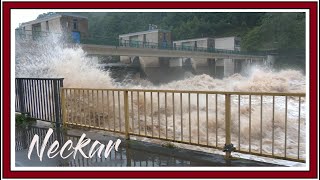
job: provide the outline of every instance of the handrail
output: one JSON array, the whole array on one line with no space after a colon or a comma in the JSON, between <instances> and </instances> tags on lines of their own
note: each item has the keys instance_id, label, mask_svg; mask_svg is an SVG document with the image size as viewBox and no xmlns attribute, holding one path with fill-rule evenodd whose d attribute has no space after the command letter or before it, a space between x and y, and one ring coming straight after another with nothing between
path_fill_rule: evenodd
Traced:
<instances>
[{"instance_id":1,"label":"handrail","mask_svg":"<svg viewBox=\"0 0 320 180\"><path fill-rule=\"evenodd\" d=\"M307 95L304 93L284 92L256 92L236 91L214 91L206 90L208 91L202 90L184 90L164 89L140 89L112 88L85 88L87 90L98 90L117 91L130 91L149 92L168 92L173 93L171 92L178 93L189 93L194 94L198 93L209 94L222 94L241 95L258 95L277 96L299 96L301 97ZM83 88L68 88L64 87L63 89L67 89L82 90Z\"/></svg>"}]
</instances>

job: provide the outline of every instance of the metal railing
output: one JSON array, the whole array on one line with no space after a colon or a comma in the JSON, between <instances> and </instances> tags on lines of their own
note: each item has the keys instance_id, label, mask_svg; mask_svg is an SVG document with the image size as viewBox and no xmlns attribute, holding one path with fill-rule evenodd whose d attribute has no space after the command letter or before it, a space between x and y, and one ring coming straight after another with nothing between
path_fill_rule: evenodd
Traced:
<instances>
[{"instance_id":1,"label":"metal railing","mask_svg":"<svg viewBox=\"0 0 320 180\"><path fill-rule=\"evenodd\" d=\"M230 50L222 49L218 49L211 47L199 47L180 45L174 45L174 47L171 43L167 43L164 45L160 43L150 42L146 41L126 40L119 40L119 46L122 47L144 48L161 49L167 50L182 51L192 51L199 52L218 53L232 54L247 55L251 55L266 56L268 52L262 51L256 52L244 51Z\"/></svg>"},{"instance_id":2,"label":"metal railing","mask_svg":"<svg viewBox=\"0 0 320 180\"><path fill-rule=\"evenodd\" d=\"M16 78L15 83L15 111L28 114L31 117L40 120L52 122L56 123L57 127L61 122L61 116L60 97L60 93L59 89L63 86L63 78Z\"/></svg>"},{"instance_id":3,"label":"metal railing","mask_svg":"<svg viewBox=\"0 0 320 180\"><path fill-rule=\"evenodd\" d=\"M97 89L61 88L63 121L65 125L73 125L98 129L124 134L128 140L132 135L193 145L220 149L226 152L226 156L230 156L232 151L270 157L305 162L305 148L304 144L305 130L305 113L304 109L305 93L275 93L241 92L197 91L157 90L125 89Z\"/></svg>"}]
</instances>

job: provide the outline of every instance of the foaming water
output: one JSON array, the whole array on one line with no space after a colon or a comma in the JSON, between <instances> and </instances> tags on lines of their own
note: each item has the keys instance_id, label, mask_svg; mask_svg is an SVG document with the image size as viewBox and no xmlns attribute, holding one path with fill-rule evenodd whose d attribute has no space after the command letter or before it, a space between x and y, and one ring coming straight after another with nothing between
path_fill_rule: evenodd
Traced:
<instances>
[{"instance_id":1,"label":"foaming water","mask_svg":"<svg viewBox=\"0 0 320 180\"><path fill-rule=\"evenodd\" d=\"M117 88L150 89L196 90L219 91L266 92L305 92L305 76L298 71L289 69L279 71L265 70L258 68L251 69L250 74L247 78L238 74L222 79L218 79L207 75L198 75L160 85L155 85L145 80L141 80L134 83L127 81L123 83L115 83L108 72L96 69L97 60L86 56L85 52L78 46L69 47L55 37L51 37L38 42L16 42L16 77L38 77L49 78L64 77L64 87L97 88ZM200 143L207 141L213 146L215 142L220 147L224 145L225 131L224 116L224 96L209 95L208 116L206 112L206 95L199 95L199 103L196 94L190 95L190 108L187 103L188 99L187 94L182 94L183 103L179 104L181 95L177 94L173 97L171 93L159 95L160 104L154 100L158 98L155 94L145 93L139 93L140 96L129 94L131 113L132 120L131 131L138 133L137 127L139 123L139 134L140 130L150 134L152 129L156 136L169 136L196 142L198 135ZM259 145L261 137L264 145L261 150L265 153L271 153L271 146L282 147L284 142L285 121L284 117L285 109L285 97L279 97L275 98L275 110L274 117L272 107L273 101L272 97L263 98L263 121L261 121L261 98L253 95L251 109L249 109L249 96L241 96L240 99L232 98L232 116L232 141L237 142L240 135L241 147L236 146L245 150L250 148L254 151L260 151ZM305 158L305 105L304 98L301 99L301 112L298 113L297 99L289 97L287 122L288 138L288 155L295 156L297 151L297 142L300 141L300 157ZM114 122L123 120L117 110L106 109L98 104L94 105L87 102L86 94L82 94L83 98L71 100L83 107L88 106L88 116L81 112L74 112L67 118L78 117L86 122L95 123L92 117L102 117L106 122L101 124L106 128L122 126ZM108 98L104 102L110 102L110 106L123 108L123 104ZM283 154L284 149L278 148L274 154ZM299 124L301 128L300 139L297 137ZM116 95L114 99L123 99L122 95ZM104 101L92 96L92 100L96 98L95 102ZM299 114L302 121L298 124ZM175 101L175 106L169 103ZM249 138L249 128L252 134ZM140 111L140 117L136 112ZM249 148L249 140L252 143ZM163 102L166 98L168 103ZM239 116L242 121L239 123ZM196 128L199 122L200 127ZM239 108L239 100L241 105Z\"/></svg>"},{"instance_id":2,"label":"foaming water","mask_svg":"<svg viewBox=\"0 0 320 180\"><path fill-rule=\"evenodd\" d=\"M52 36L38 40L37 42L33 41L18 41L16 44L16 77L50 78L64 78L64 87L72 87L109 88L113 87L113 81L109 75L109 73L96 68L97 62L96 58L87 57L85 52L81 48L80 46L67 47L59 37L52 35Z\"/></svg>"}]
</instances>

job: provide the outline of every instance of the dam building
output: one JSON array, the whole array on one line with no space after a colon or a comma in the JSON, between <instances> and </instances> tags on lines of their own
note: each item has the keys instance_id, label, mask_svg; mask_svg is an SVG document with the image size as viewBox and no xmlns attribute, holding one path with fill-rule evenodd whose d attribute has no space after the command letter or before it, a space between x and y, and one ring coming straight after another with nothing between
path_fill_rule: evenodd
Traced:
<instances>
[{"instance_id":1,"label":"dam building","mask_svg":"<svg viewBox=\"0 0 320 180\"><path fill-rule=\"evenodd\" d=\"M252 64L253 60L247 59L217 58L186 57L165 57L131 56L120 56L120 62L124 64L139 64L141 68L142 74L148 76L149 79L157 83L166 82L174 79L169 78L181 79L185 77L185 73L190 74L207 74L219 78L227 77L235 73L245 74L248 67ZM149 28L149 31L144 31L119 35L119 46L123 47L144 48L148 48L167 49L179 51L179 50L186 51L204 51L202 52L211 51L223 52L232 51L240 51L240 38L234 36L228 37L212 38L208 37L204 38L200 38L172 41L171 32L167 30Z\"/></svg>"},{"instance_id":2,"label":"dam building","mask_svg":"<svg viewBox=\"0 0 320 180\"><path fill-rule=\"evenodd\" d=\"M141 71L141 76L146 76L152 81L156 83L165 82L170 81L172 77L178 78L183 78L184 74L182 68L182 64L181 60L177 58L163 57L157 57L135 56L120 56L120 62L124 64L132 64L136 65L139 64ZM150 24L148 30L146 31L137 32L119 35L119 46L124 47L142 48L161 49L172 49L172 40L171 31L162 29L158 29L155 25Z\"/></svg>"},{"instance_id":3,"label":"dam building","mask_svg":"<svg viewBox=\"0 0 320 180\"><path fill-rule=\"evenodd\" d=\"M247 67L251 64L252 60L224 58L225 59L219 58L182 58L183 64L190 64L195 70L197 74L208 74L217 77L221 78L229 76L235 73L239 73L244 74ZM240 37L230 36L232 37L209 38L211 37L202 38L190 39L175 41L173 41L173 47L181 47L185 49L189 49L194 51L209 50L221 52L228 51L228 50L233 51L241 51L240 44Z\"/></svg>"},{"instance_id":4,"label":"dam building","mask_svg":"<svg viewBox=\"0 0 320 180\"><path fill-rule=\"evenodd\" d=\"M83 16L76 15L70 14L54 14L46 17L23 23L22 23L18 29L19 33L25 36L25 38L36 39L39 37L47 36L50 33L64 34L68 37L69 37L73 38L71 40L76 43L80 43L82 35L83 36L87 36L88 34L88 18Z\"/></svg>"}]
</instances>

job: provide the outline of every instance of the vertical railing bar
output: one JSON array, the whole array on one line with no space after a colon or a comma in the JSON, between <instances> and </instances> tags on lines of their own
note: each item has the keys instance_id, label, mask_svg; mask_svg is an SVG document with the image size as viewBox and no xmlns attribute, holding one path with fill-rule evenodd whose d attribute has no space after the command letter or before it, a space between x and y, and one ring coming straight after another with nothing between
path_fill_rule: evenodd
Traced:
<instances>
[{"instance_id":1,"label":"vertical railing bar","mask_svg":"<svg viewBox=\"0 0 320 180\"><path fill-rule=\"evenodd\" d=\"M42 119L43 115L43 111L42 104L43 102L41 94L41 80L37 80L38 82L38 87L37 91L38 97L38 104L37 102L38 106L38 109L39 113L38 118L41 119Z\"/></svg>"},{"instance_id":2,"label":"vertical railing bar","mask_svg":"<svg viewBox=\"0 0 320 180\"><path fill-rule=\"evenodd\" d=\"M81 105L80 100L80 91L81 90L77 89L77 96L76 100L77 100L75 108L76 117L76 121L81 123L81 121L82 120L78 119L78 113L80 113L79 116L80 118L81 112L80 114L81 110L80 103Z\"/></svg>"},{"instance_id":3,"label":"vertical railing bar","mask_svg":"<svg viewBox=\"0 0 320 180\"><path fill-rule=\"evenodd\" d=\"M90 99L90 94L88 89L84 89L86 90L83 89L83 94L84 93L86 94L86 98L84 94L83 101L84 102L83 105L82 107L84 111L83 119L84 117L83 121L83 123L84 121L83 126L87 126L88 122L86 122L90 119L90 115L89 111L90 109L89 107L90 101L89 97ZM85 102L86 100L87 102L86 104Z\"/></svg>"},{"instance_id":4,"label":"vertical railing bar","mask_svg":"<svg viewBox=\"0 0 320 180\"><path fill-rule=\"evenodd\" d=\"M180 93L180 108L181 112L180 110L181 116L181 141L183 141L183 113L182 98L182 93Z\"/></svg>"},{"instance_id":5,"label":"vertical railing bar","mask_svg":"<svg viewBox=\"0 0 320 180\"><path fill-rule=\"evenodd\" d=\"M45 84L46 80L45 79L41 81L41 92L43 101L42 105L43 115L42 119L47 120L48 120L46 110L47 112L46 106L47 100L46 102L45 93L45 88L46 90ZM60 94L60 91L59 92Z\"/></svg>"},{"instance_id":6,"label":"vertical railing bar","mask_svg":"<svg viewBox=\"0 0 320 180\"><path fill-rule=\"evenodd\" d=\"M45 104L44 106L45 101L43 95L43 86L42 88L43 84L42 85L43 81L44 80L39 80L39 90L40 102L42 103L39 103L41 114L41 119L45 119L44 120L46 119L44 113L45 115ZM60 93L59 91L58 95Z\"/></svg>"},{"instance_id":7,"label":"vertical railing bar","mask_svg":"<svg viewBox=\"0 0 320 180\"><path fill-rule=\"evenodd\" d=\"M30 100L29 94L31 91L29 90L30 86L29 87L29 82L30 81L26 80L23 82L25 83L20 83L21 87L17 87L20 89L20 93L22 89L24 96L23 98L25 99L24 102L25 100L24 111L26 112L30 112L30 105L32 104ZM20 110L21 112L23 111L21 110ZM22 96L21 93L20 95ZM22 82L22 80L20 81Z\"/></svg>"},{"instance_id":8,"label":"vertical railing bar","mask_svg":"<svg viewBox=\"0 0 320 180\"><path fill-rule=\"evenodd\" d=\"M138 126L139 132L138 130L139 136L141 132L140 131L140 101L139 103L140 97L140 93L141 92L137 91L137 101L138 115Z\"/></svg>"},{"instance_id":9,"label":"vertical railing bar","mask_svg":"<svg viewBox=\"0 0 320 180\"><path fill-rule=\"evenodd\" d=\"M102 114L103 128L104 130L105 128L105 123L106 125L105 120L104 116L105 118L105 114L104 99L104 90L101 90L101 100ZM102 125L100 124L99 124L100 127ZM101 123L101 119L100 122Z\"/></svg>"},{"instance_id":10,"label":"vertical railing bar","mask_svg":"<svg viewBox=\"0 0 320 180\"><path fill-rule=\"evenodd\" d=\"M33 88L31 84L31 80L26 80L24 81L27 85L29 87L25 88L23 87L24 85L23 80L21 80L21 85L22 87L18 87L24 89L22 90L23 92L25 97L23 97L24 101L19 103L23 103L27 101L26 100L25 98L29 99L30 105L26 107L26 105L24 105L24 107L25 111L29 112L31 116L31 112L34 112L32 108L35 103L32 97L33 93L32 88Z\"/></svg>"},{"instance_id":11,"label":"vertical railing bar","mask_svg":"<svg viewBox=\"0 0 320 180\"><path fill-rule=\"evenodd\" d=\"M31 112L30 113L31 116L33 117L37 117L37 105L36 101L37 103L36 90L35 92L36 87L36 83L35 81L37 80L32 79L31 82L32 82L32 86L31 88L33 89L32 93L33 103L32 107L33 111ZM25 102L25 98L23 102L24 104Z\"/></svg>"},{"instance_id":12,"label":"vertical railing bar","mask_svg":"<svg viewBox=\"0 0 320 180\"><path fill-rule=\"evenodd\" d=\"M37 102L35 102L34 91L32 91L32 88L34 88L34 81L32 78L30 81L31 87L30 85L31 99L31 105L32 103L31 108L30 116L34 117L35 107L35 105L33 105Z\"/></svg>"},{"instance_id":13,"label":"vertical railing bar","mask_svg":"<svg viewBox=\"0 0 320 180\"><path fill-rule=\"evenodd\" d=\"M160 135L161 131L160 133L161 128L160 119L160 96L158 91L157 93L158 107L158 122L159 130L158 128L159 133L159 137L160 139Z\"/></svg>"},{"instance_id":14,"label":"vertical railing bar","mask_svg":"<svg viewBox=\"0 0 320 180\"><path fill-rule=\"evenodd\" d=\"M110 132L111 128L110 121L111 121L110 114L110 103L109 90L107 90L107 109L108 117L107 115L108 119L107 118L108 122L108 129Z\"/></svg>"},{"instance_id":15,"label":"vertical railing bar","mask_svg":"<svg viewBox=\"0 0 320 180\"><path fill-rule=\"evenodd\" d=\"M46 84L47 80L42 80L42 87L41 87L43 98L43 108L44 112L43 116L44 114L44 119L47 120L48 120L48 112L47 105L48 101L46 100L47 96L46 95L47 89Z\"/></svg>"},{"instance_id":16,"label":"vertical railing bar","mask_svg":"<svg viewBox=\"0 0 320 180\"><path fill-rule=\"evenodd\" d=\"M15 79L15 111L17 111L19 109L20 112L19 99L19 95L18 91L19 87L17 82L18 80L19 79Z\"/></svg>"},{"instance_id":17,"label":"vertical railing bar","mask_svg":"<svg viewBox=\"0 0 320 180\"><path fill-rule=\"evenodd\" d=\"M199 93L197 93L197 142L199 145L200 139L200 131L199 133L200 129L199 114Z\"/></svg>"},{"instance_id":18,"label":"vertical railing bar","mask_svg":"<svg viewBox=\"0 0 320 180\"><path fill-rule=\"evenodd\" d=\"M74 118L74 121L73 122L78 125L78 124L82 126L83 124L80 123L82 122L77 121L77 113L79 112L78 108L79 104L77 101L76 93L77 93L76 91L78 90L74 89L73 90L73 100L72 98L73 102L73 106L72 104L71 108L73 111L74 112L70 115Z\"/></svg>"},{"instance_id":19,"label":"vertical railing bar","mask_svg":"<svg viewBox=\"0 0 320 180\"><path fill-rule=\"evenodd\" d=\"M20 103L21 105L20 99L21 101L21 95L19 91L20 91L19 88L20 90L20 86L19 84L20 80L18 79L16 79L15 82L15 86L16 86L15 90L16 94L16 107L15 107L17 111L17 108L20 113L21 111L21 107Z\"/></svg>"},{"instance_id":20,"label":"vertical railing bar","mask_svg":"<svg viewBox=\"0 0 320 180\"><path fill-rule=\"evenodd\" d=\"M92 116L92 120L90 122L89 127L92 126L94 126L93 122L95 122L95 115L93 111L94 109L94 90L91 90L91 94L92 108L92 113L91 111Z\"/></svg>"},{"instance_id":21,"label":"vertical railing bar","mask_svg":"<svg viewBox=\"0 0 320 180\"><path fill-rule=\"evenodd\" d=\"M51 85L51 80L48 80L47 83L47 88L48 92L47 96L48 104L48 114L49 112L48 118L50 121L54 121L52 119L52 112L53 114L51 107L52 101L50 99L50 91L52 95L52 89L50 83ZM65 101L67 101L67 91L65 91L66 95L65 93ZM68 117L67 115L65 120L67 120L67 116ZM66 108L67 110L67 105Z\"/></svg>"},{"instance_id":22,"label":"vertical railing bar","mask_svg":"<svg viewBox=\"0 0 320 180\"><path fill-rule=\"evenodd\" d=\"M54 81L54 98L55 108L54 106L55 110L55 122L56 122L55 124L58 131L59 131L60 123L59 121L61 121L61 117L60 112L61 109L59 101L59 87L57 81ZM60 134L57 135L59 135L58 140L62 140L60 138Z\"/></svg>"},{"instance_id":23,"label":"vertical railing bar","mask_svg":"<svg viewBox=\"0 0 320 180\"><path fill-rule=\"evenodd\" d=\"M18 79L17 82L18 86L19 90L18 88L19 102L19 108L20 112L26 111L24 109L26 108L22 106L25 106L23 105L24 101L24 97L23 86L23 81L22 79ZM30 112L31 112L33 107L32 106L31 104L30 108ZM32 95L31 98L32 100ZM30 83L31 85L31 82Z\"/></svg>"},{"instance_id":24,"label":"vertical railing bar","mask_svg":"<svg viewBox=\"0 0 320 180\"><path fill-rule=\"evenodd\" d=\"M134 112L133 99L133 91L131 91L131 108L132 122L132 129L133 133L135 128L134 127Z\"/></svg>"},{"instance_id":25,"label":"vertical railing bar","mask_svg":"<svg viewBox=\"0 0 320 180\"><path fill-rule=\"evenodd\" d=\"M97 105L97 107L98 105L97 110L99 106L100 107L103 109L103 106L100 106L99 103L99 90L96 90L96 97L97 101L96 99ZM101 113L100 115L101 111L99 109L97 116L98 114L97 120L98 118L98 127L101 128Z\"/></svg>"},{"instance_id":26,"label":"vertical railing bar","mask_svg":"<svg viewBox=\"0 0 320 180\"><path fill-rule=\"evenodd\" d=\"M118 91L118 108L119 122L119 129L121 133L122 128L120 127L122 126L121 119L121 104L120 91Z\"/></svg>"},{"instance_id":27,"label":"vertical railing bar","mask_svg":"<svg viewBox=\"0 0 320 180\"><path fill-rule=\"evenodd\" d=\"M85 124L86 118L86 112L87 108L85 106L85 91L86 90L82 89L82 100L81 105L82 103L81 107L81 111L83 112L81 117L81 121L79 121L83 124ZM87 93L87 90L86 91Z\"/></svg>"},{"instance_id":28,"label":"vertical railing bar","mask_svg":"<svg viewBox=\"0 0 320 180\"><path fill-rule=\"evenodd\" d=\"M48 120L53 121L49 118L51 118L50 107L50 97L49 99L50 94L49 81L50 80L46 80L46 84L45 85L46 89L45 94L47 103L46 106L47 112L47 116ZM64 92L66 93L66 91ZM66 94L64 95L66 96ZM64 100L66 100L65 98Z\"/></svg>"},{"instance_id":29,"label":"vertical railing bar","mask_svg":"<svg viewBox=\"0 0 320 180\"><path fill-rule=\"evenodd\" d=\"M85 118L84 116L85 120L84 119L85 123L85 124L82 125L84 126L88 126L90 122L90 105L89 107L90 103L90 90L86 89L87 95L87 102L85 107L83 108L86 109Z\"/></svg>"},{"instance_id":30,"label":"vertical railing bar","mask_svg":"<svg viewBox=\"0 0 320 180\"><path fill-rule=\"evenodd\" d=\"M45 80L44 83L44 87L45 87L44 91L44 95L46 103L45 107L46 109L46 119L50 121L51 121L50 118L49 103L50 103L49 98L49 94L48 96L49 92L48 83L49 80Z\"/></svg>"},{"instance_id":31,"label":"vertical railing bar","mask_svg":"<svg viewBox=\"0 0 320 180\"><path fill-rule=\"evenodd\" d=\"M174 97L174 93L172 93L172 99L173 113L173 138L175 141L175 106Z\"/></svg>"},{"instance_id":32,"label":"vertical railing bar","mask_svg":"<svg viewBox=\"0 0 320 180\"><path fill-rule=\"evenodd\" d=\"M69 103L70 103L67 98L68 96L68 90L70 89L64 89L64 98L65 104L64 111L65 109L64 123L68 123L69 112L68 111L68 107L70 107Z\"/></svg>"},{"instance_id":33,"label":"vertical railing bar","mask_svg":"<svg viewBox=\"0 0 320 180\"><path fill-rule=\"evenodd\" d=\"M113 131L116 131L116 113L115 110L116 112L115 107L115 98L114 94L116 94L114 92L116 91L112 90L112 94L113 98L112 96L113 102L113 124L114 128L113 126Z\"/></svg>"},{"instance_id":34,"label":"vertical railing bar","mask_svg":"<svg viewBox=\"0 0 320 180\"><path fill-rule=\"evenodd\" d=\"M54 106L55 102L54 104L54 80L51 80L51 92L52 90L51 99L51 104L52 116L53 120L51 121L54 121L54 114L55 116ZM70 113L71 115L71 112Z\"/></svg>"},{"instance_id":35,"label":"vertical railing bar","mask_svg":"<svg viewBox=\"0 0 320 180\"><path fill-rule=\"evenodd\" d=\"M35 95L35 102L34 104L35 108L35 112L34 110L35 115L34 117L38 118L39 116L39 103L38 88L37 90L38 86L38 80L35 80L35 86L33 91Z\"/></svg>"},{"instance_id":36,"label":"vertical railing bar","mask_svg":"<svg viewBox=\"0 0 320 180\"><path fill-rule=\"evenodd\" d=\"M188 94L188 104L189 118L189 143L191 143L191 104L190 106L191 102L191 97L189 96L191 96L189 92Z\"/></svg>"},{"instance_id":37,"label":"vertical railing bar","mask_svg":"<svg viewBox=\"0 0 320 180\"><path fill-rule=\"evenodd\" d=\"M252 126L251 119L251 109L252 111L251 106L251 95L249 95L249 152L251 152L251 124Z\"/></svg>"},{"instance_id":38,"label":"vertical railing bar","mask_svg":"<svg viewBox=\"0 0 320 180\"><path fill-rule=\"evenodd\" d=\"M300 123L301 119L300 121L301 117L300 119L301 107L301 97L299 97L299 103L298 118L298 150L297 157L299 161L300 157L300 151L299 153L300 149L300 125L301 121Z\"/></svg>"},{"instance_id":39,"label":"vertical railing bar","mask_svg":"<svg viewBox=\"0 0 320 180\"><path fill-rule=\"evenodd\" d=\"M42 104L43 114L42 119L47 120L46 115L46 101L44 93L45 95L45 89L44 82L47 80L42 80L41 83L41 91L42 99L43 103ZM58 91L60 94L59 88ZM59 100L60 102L60 99Z\"/></svg>"},{"instance_id":40,"label":"vertical railing bar","mask_svg":"<svg viewBox=\"0 0 320 180\"><path fill-rule=\"evenodd\" d=\"M206 93L206 137L207 143L206 143L208 147L209 141L209 134L208 136L209 132L208 123L208 117L209 119L208 114L208 93Z\"/></svg>"},{"instance_id":41,"label":"vertical railing bar","mask_svg":"<svg viewBox=\"0 0 320 180\"><path fill-rule=\"evenodd\" d=\"M231 94L225 94L225 143L227 146L231 145ZM231 157L231 151L226 151L226 157L227 159Z\"/></svg>"},{"instance_id":42,"label":"vertical railing bar","mask_svg":"<svg viewBox=\"0 0 320 180\"><path fill-rule=\"evenodd\" d=\"M241 122L240 117L240 108L241 102L240 95L238 95L238 149L240 152L241 148L241 144L240 146L241 142L240 136L241 132L240 134L241 130L241 125L240 120Z\"/></svg>"},{"instance_id":43,"label":"vertical railing bar","mask_svg":"<svg viewBox=\"0 0 320 180\"><path fill-rule=\"evenodd\" d=\"M17 84L18 79L15 79L15 110L16 112L18 108L20 112L20 109L19 106L20 108L19 103L19 98L18 87L19 89L18 82Z\"/></svg>"},{"instance_id":44,"label":"vertical railing bar","mask_svg":"<svg viewBox=\"0 0 320 180\"><path fill-rule=\"evenodd\" d=\"M168 128L167 124L168 126L167 112L167 92L165 92L165 117L166 125L165 132L166 136L165 136L167 140L167 134Z\"/></svg>"},{"instance_id":45,"label":"vertical railing bar","mask_svg":"<svg viewBox=\"0 0 320 180\"><path fill-rule=\"evenodd\" d=\"M216 120L215 118L216 122L216 127L215 125L216 130L215 128L216 134L216 147L218 147L218 94L216 94L215 101L216 111L215 116L216 114Z\"/></svg>"},{"instance_id":46,"label":"vertical railing bar","mask_svg":"<svg viewBox=\"0 0 320 180\"><path fill-rule=\"evenodd\" d=\"M129 104L128 95L128 91L123 91L124 103L124 111L125 127L125 136L127 140L130 139L129 132ZM121 155L123 154L121 153L120 153ZM121 158L122 160L122 155Z\"/></svg>"},{"instance_id":47,"label":"vertical railing bar","mask_svg":"<svg viewBox=\"0 0 320 180\"><path fill-rule=\"evenodd\" d=\"M262 140L263 136L262 138L263 129L262 131L263 123L262 125L263 121L263 97L261 94L260 100L261 100L260 104L261 102L260 113L260 154L262 154Z\"/></svg>"},{"instance_id":48,"label":"vertical railing bar","mask_svg":"<svg viewBox=\"0 0 320 180\"><path fill-rule=\"evenodd\" d=\"M19 105L20 112L24 112L28 110L27 109L25 106L26 102L26 93L24 87L25 87L24 85L24 81L23 79L19 79L18 82L18 89L19 87L18 92L19 96L20 106ZM26 81L25 83L27 83Z\"/></svg>"},{"instance_id":49,"label":"vertical railing bar","mask_svg":"<svg viewBox=\"0 0 320 180\"><path fill-rule=\"evenodd\" d=\"M19 79L18 83L19 85L19 90L18 88L19 93L20 107L19 105L20 109L20 112L27 112L26 101L26 92L24 91L28 91L28 89L25 89L25 84L29 82L28 80ZM29 86L30 90L29 90L31 94L33 95L32 92L33 94L32 88L34 88ZM34 104L33 102L30 106L30 109L32 109L34 105ZM31 110L30 114L35 111Z\"/></svg>"},{"instance_id":50,"label":"vertical railing bar","mask_svg":"<svg viewBox=\"0 0 320 180\"><path fill-rule=\"evenodd\" d=\"M273 96L273 102L272 117L272 156L274 156L274 118L275 112L274 114L275 108L275 96Z\"/></svg>"},{"instance_id":51,"label":"vertical railing bar","mask_svg":"<svg viewBox=\"0 0 320 180\"><path fill-rule=\"evenodd\" d=\"M285 98L285 136L284 149L285 147L284 152L284 156L286 159L287 155L287 106L288 102L287 104L288 99L286 95Z\"/></svg>"},{"instance_id":52,"label":"vertical railing bar","mask_svg":"<svg viewBox=\"0 0 320 180\"><path fill-rule=\"evenodd\" d=\"M145 91L143 92L144 96L144 127L145 135L147 135L147 124L146 109L147 109L146 106L146 92Z\"/></svg>"},{"instance_id":53,"label":"vertical railing bar","mask_svg":"<svg viewBox=\"0 0 320 180\"><path fill-rule=\"evenodd\" d=\"M151 112L150 117L151 115L151 120L152 134L152 138L154 135L154 130L153 115L153 92L150 92L150 96L151 108Z\"/></svg>"},{"instance_id":54,"label":"vertical railing bar","mask_svg":"<svg viewBox=\"0 0 320 180\"><path fill-rule=\"evenodd\" d=\"M70 123L74 123L73 116L74 112L73 114L74 109L73 111L74 103L74 94L71 92L75 90L71 89L70 90L70 107L69 105L70 111L70 115L69 113L70 119ZM89 104L89 100L88 98L88 102Z\"/></svg>"},{"instance_id":55,"label":"vertical railing bar","mask_svg":"<svg viewBox=\"0 0 320 180\"><path fill-rule=\"evenodd\" d=\"M39 108L39 114L38 118L40 119L44 119L43 116L43 112L44 108L41 107L45 107L43 105L42 88L42 80L39 80L38 84L38 88L39 102L38 100Z\"/></svg>"}]
</instances>

